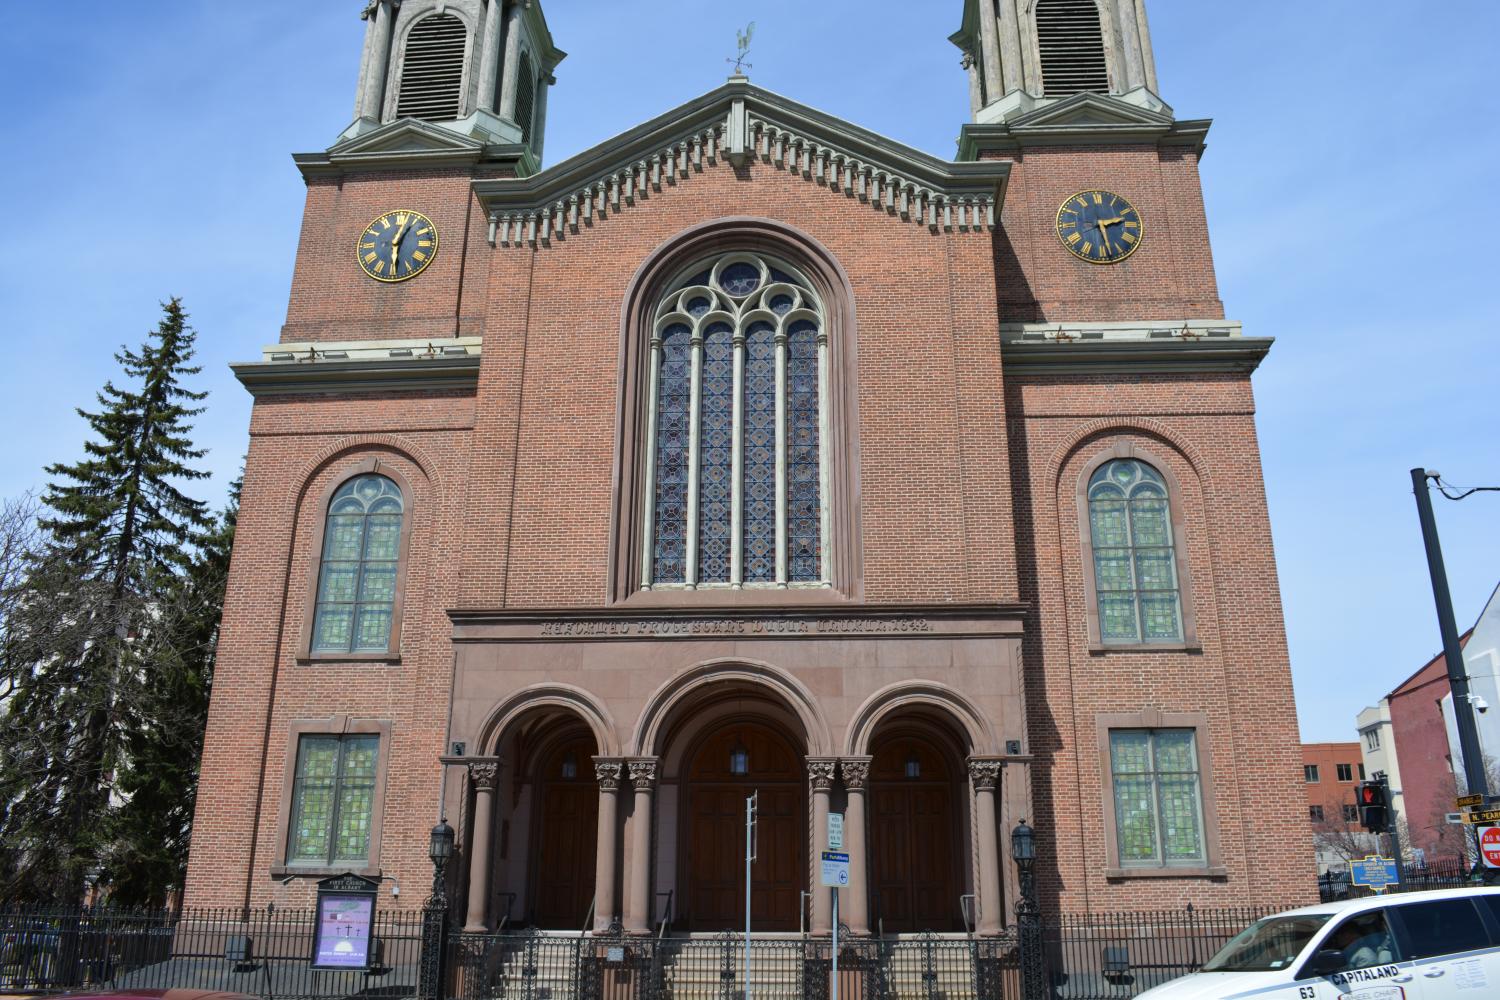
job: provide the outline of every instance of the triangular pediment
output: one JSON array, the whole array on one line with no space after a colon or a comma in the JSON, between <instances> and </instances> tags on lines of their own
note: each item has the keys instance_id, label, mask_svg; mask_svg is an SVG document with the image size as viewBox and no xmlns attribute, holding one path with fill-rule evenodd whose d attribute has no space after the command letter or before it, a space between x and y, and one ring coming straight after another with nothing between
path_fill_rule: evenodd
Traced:
<instances>
[{"instance_id":1,"label":"triangular pediment","mask_svg":"<svg viewBox=\"0 0 1500 1000\"><path fill-rule=\"evenodd\" d=\"M416 153L477 153L483 150L483 143L434 124L416 119L406 118L380 126L362 134L338 142L327 151L330 157L344 156Z\"/></svg>"},{"instance_id":2,"label":"triangular pediment","mask_svg":"<svg viewBox=\"0 0 1500 1000\"><path fill-rule=\"evenodd\" d=\"M1011 119L1008 123L1012 130L1050 127L1055 128L1101 126L1159 128L1171 127L1173 117L1110 96L1092 93L1079 93Z\"/></svg>"},{"instance_id":3,"label":"triangular pediment","mask_svg":"<svg viewBox=\"0 0 1500 1000\"><path fill-rule=\"evenodd\" d=\"M735 78L722 87L530 177L475 180L473 189L489 211L497 244L533 245L585 231L597 215L617 214L644 201L666 197L695 175L709 169L740 167L751 161L780 169L807 182L880 207L892 218L938 231L987 232L994 227L1010 166L1000 161L964 163L944 160Z\"/></svg>"}]
</instances>

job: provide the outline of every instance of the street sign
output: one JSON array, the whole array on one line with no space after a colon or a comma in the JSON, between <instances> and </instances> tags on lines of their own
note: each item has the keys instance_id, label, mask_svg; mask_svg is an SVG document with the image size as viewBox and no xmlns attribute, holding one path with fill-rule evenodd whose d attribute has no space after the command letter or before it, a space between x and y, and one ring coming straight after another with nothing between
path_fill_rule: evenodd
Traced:
<instances>
[{"instance_id":1,"label":"street sign","mask_svg":"<svg viewBox=\"0 0 1500 1000\"><path fill-rule=\"evenodd\" d=\"M1479 824L1500 823L1500 809L1492 809L1488 810L1471 811L1466 814L1466 822L1470 824Z\"/></svg>"},{"instance_id":2,"label":"street sign","mask_svg":"<svg viewBox=\"0 0 1500 1000\"><path fill-rule=\"evenodd\" d=\"M1458 796L1455 800L1455 806L1459 809L1481 807L1485 804L1483 795L1477 794Z\"/></svg>"},{"instance_id":3,"label":"street sign","mask_svg":"<svg viewBox=\"0 0 1500 1000\"><path fill-rule=\"evenodd\" d=\"M1500 827L1492 826L1477 828L1481 859L1486 867L1491 869L1500 868Z\"/></svg>"},{"instance_id":4,"label":"street sign","mask_svg":"<svg viewBox=\"0 0 1500 1000\"><path fill-rule=\"evenodd\" d=\"M829 849L835 851L841 850L844 845L844 817L842 813L831 812L828 816L827 827L827 844Z\"/></svg>"},{"instance_id":5,"label":"street sign","mask_svg":"<svg viewBox=\"0 0 1500 1000\"><path fill-rule=\"evenodd\" d=\"M1390 885L1398 884L1400 880L1396 860L1375 856L1368 856L1362 860L1352 861L1349 866L1351 885L1365 886L1377 891L1382 891Z\"/></svg>"},{"instance_id":6,"label":"street sign","mask_svg":"<svg viewBox=\"0 0 1500 1000\"><path fill-rule=\"evenodd\" d=\"M835 888L847 886L849 882L849 854L830 851L822 851L821 856L821 885Z\"/></svg>"}]
</instances>

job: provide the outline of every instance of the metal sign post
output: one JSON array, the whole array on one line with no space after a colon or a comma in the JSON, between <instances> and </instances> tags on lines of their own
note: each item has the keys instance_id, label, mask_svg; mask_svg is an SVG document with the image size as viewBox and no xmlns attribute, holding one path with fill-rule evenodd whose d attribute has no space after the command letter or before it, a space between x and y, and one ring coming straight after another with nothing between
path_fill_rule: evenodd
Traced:
<instances>
[{"instance_id":1,"label":"metal sign post","mask_svg":"<svg viewBox=\"0 0 1500 1000\"><path fill-rule=\"evenodd\" d=\"M744 950L745 1000L751 1000L752 993L751 976L751 911L752 867L757 855L756 833L758 822L758 791L746 798L746 853L745 876L745 943Z\"/></svg>"},{"instance_id":2,"label":"metal sign post","mask_svg":"<svg viewBox=\"0 0 1500 1000\"><path fill-rule=\"evenodd\" d=\"M832 968L831 1000L838 1000L839 992L838 961L839 957L839 893L837 887L830 887L832 898ZM841 851L844 846L844 814L830 811L827 823L827 845L830 852Z\"/></svg>"},{"instance_id":3,"label":"metal sign post","mask_svg":"<svg viewBox=\"0 0 1500 1000\"><path fill-rule=\"evenodd\" d=\"M839 926L838 897L838 889L849 885L849 854L825 849L821 854L820 881L823 886L829 887L832 894L833 924L832 946L833 952L832 973L833 977L832 1000L838 1000L838 930Z\"/></svg>"}]
</instances>

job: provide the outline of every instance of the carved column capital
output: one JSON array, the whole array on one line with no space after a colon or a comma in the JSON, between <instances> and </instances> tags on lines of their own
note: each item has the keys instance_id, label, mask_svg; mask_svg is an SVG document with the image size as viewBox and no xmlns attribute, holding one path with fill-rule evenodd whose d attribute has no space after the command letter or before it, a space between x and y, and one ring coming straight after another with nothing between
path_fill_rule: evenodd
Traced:
<instances>
[{"instance_id":1,"label":"carved column capital","mask_svg":"<svg viewBox=\"0 0 1500 1000\"><path fill-rule=\"evenodd\" d=\"M998 787L1004 767L1004 760L989 758L969 758L967 762L970 776L976 789L982 791L988 791L992 792Z\"/></svg>"},{"instance_id":2,"label":"carved column capital","mask_svg":"<svg viewBox=\"0 0 1500 1000\"><path fill-rule=\"evenodd\" d=\"M628 760L628 768L629 778L634 788L638 791L650 791L656 783L658 775L658 758L653 758Z\"/></svg>"},{"instance_id":3,"label":"carved column capital","mask_svg":"<svg viewBox=\"0 0 1500 1000\"><path fill-rule=\"evenodd\" d=\"M827 791L832 788L835 778L838 761L832 758L809 758L807 764L809 777L812 787L816 791Z\"/></svg>"},{"instance_id":4,"label":"carved column capital","mask_svg":"<svg viewBox=\"0 0 1500 1000\"><path fill-rule=\"evenodd\" d=\"M594 758L594 763L596 778L601 790L612 792L618 791L621 783L624 766L622 760L610 758Z\"/></svg>"},{"instance_id":5,"label":"carved column capital","mask_svg":"<svg viewBox=\"0 0 1500 1000\"><path fill-rule=\"evenodd\" d=\"M867 757L859 758L844 758L841 762L841 776L847 789L856 790L862 790L867 786L871 758Z\"/></svg>"},{"instance_id":6,"label":"carved column capital","mask_svg":"<svg viewBox=\"0 0 1500 1000\"><path fill-rule=\"evenodd\" d=\"M488 792L493 792L498 784L501 762L497 760L474 761L467 765L469 777L476 790Z\"/></svg>"}]
</instances>

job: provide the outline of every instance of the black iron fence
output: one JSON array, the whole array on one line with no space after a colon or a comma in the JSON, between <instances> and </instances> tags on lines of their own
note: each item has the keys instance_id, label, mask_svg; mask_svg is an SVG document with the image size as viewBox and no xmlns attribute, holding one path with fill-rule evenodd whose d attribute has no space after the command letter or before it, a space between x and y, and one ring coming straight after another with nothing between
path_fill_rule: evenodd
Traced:
<instances>
[{"instance_id":1,"label":"black iron fence","mask_svg":"<svg viewBox=\"0 0 1500 1000\"><path fill-rule=\"evenodd\" d=\"M1401 867L1401 883L1392 886L1386 891L1405 892L1458 887L1474 883L1471 865L1462 859L1448 858L1418 865L1406 864ZM1325 902L1349 898L1360 898L1370 895L1375 891L1368 887L1352 885L1348 870L1331 870L1320 875L1318 884L1320 899Z\"/></svg>"},{"instance_id":2,"label":"black iron fence","mask_svg":"<svg viewBox=\"0 0 1500 1000\"><path fill-rule=\"evenodd\" d=\"M311 969L316 915L310 910L195 910L167 912L34 909L0 910L0 993L48 994L77 989L193 988L250 994L272 1000L331 1000L338 997L415 998L421 996L423 913L410 911L377 912L371 968L363 973ZM835 963L830 939L799 935L757 935L747 957L742 936L651 938L522 932L475 935L450 929L443 938L444 1000L737 1000L750 988L759 1000L819 1000L830 995ZM1196 911L1190 908L1174 912L1069 916L1045 922L1042 935L1047 996L1053 1000L1110 1000L1133 997L1151 986L1194 970L1263 911L1251 909ZM840 1000L1022 1000L1019 954L1014 939L921 934L881 939L841 938L837 966Z\"/></svg>"}]
</instances>

